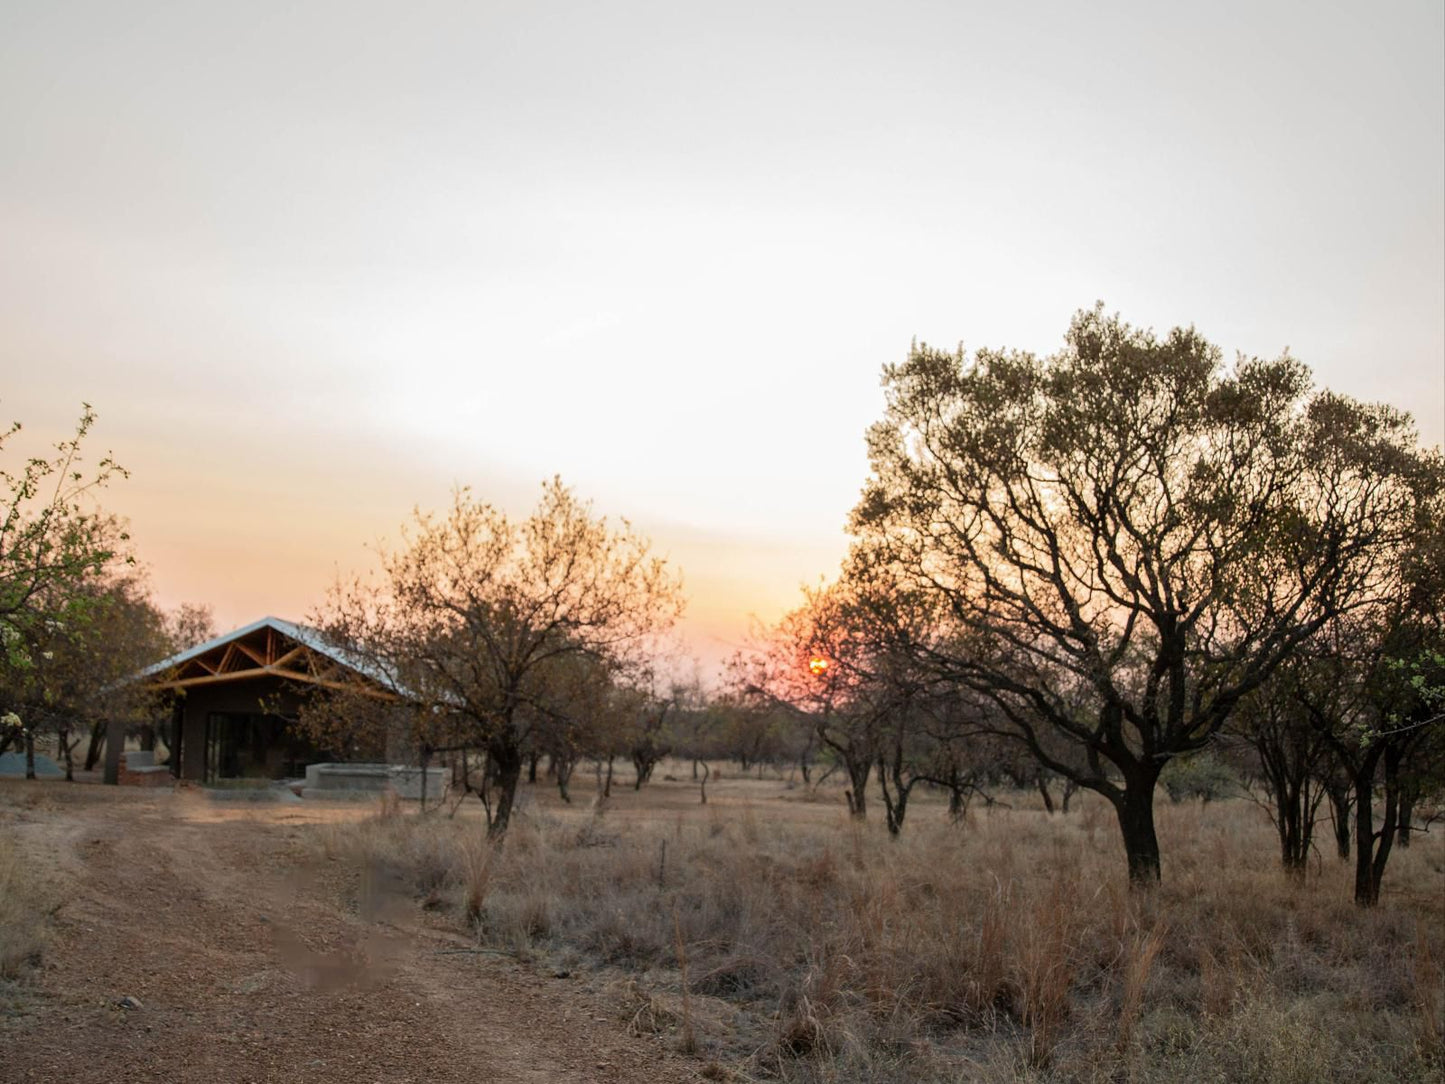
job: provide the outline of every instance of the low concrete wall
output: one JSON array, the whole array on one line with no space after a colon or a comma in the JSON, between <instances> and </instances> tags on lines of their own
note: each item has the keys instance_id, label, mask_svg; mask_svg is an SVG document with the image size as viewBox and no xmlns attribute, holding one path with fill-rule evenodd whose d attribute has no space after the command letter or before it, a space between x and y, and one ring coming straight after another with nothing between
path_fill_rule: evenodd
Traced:
<instances>
[{"instance_id":1,"label":"low concrete wall","mask_svg":"<svg viewBox=\"0 0 1445 1084\"><path fill-rule=\"evenodd\" d=\"M422 799L423 771L420 767L392 766L390 770L392 786L400 798L410 800L418 800ZM425 768L425 797L429 801L441 798L444 794L447 782L447 773L445 769L438 767Z\"/></svg>"},{"instance_id":2,"label":"low concrete wall","mask_svg":"<svg viewBox=\"0 0 1445 1084\"><path fill-rule=\"evenodd\" d=\"M321 763L307 766L305 784L301 791L302 797L338 799L375 797L388 791L395 791L402 799L417 800L422 796L422 768L370 763ZM427 768L426 773L426 795L429 800L442 797L446 783L446 774L443 768Z\"/></svg>"}]
</instances>

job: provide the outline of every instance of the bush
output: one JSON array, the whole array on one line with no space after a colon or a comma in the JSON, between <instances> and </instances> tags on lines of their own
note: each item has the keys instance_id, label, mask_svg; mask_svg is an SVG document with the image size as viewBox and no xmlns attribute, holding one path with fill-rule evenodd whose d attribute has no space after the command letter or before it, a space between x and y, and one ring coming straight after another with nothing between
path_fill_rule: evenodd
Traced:
<instances>
[{"instance_id":1,"label":"bush","mask_svg":"<svg viewBox=\"0 0 1445 1084\"><path fill-rule=\"evenodd\" d=\"M1168 761L1159 779L1173 803L1187 800L1217 801L1238 795L1242 789L1238 776L1209 750L1191 755L1178 757Z\"/></svg>"}]
</instances>

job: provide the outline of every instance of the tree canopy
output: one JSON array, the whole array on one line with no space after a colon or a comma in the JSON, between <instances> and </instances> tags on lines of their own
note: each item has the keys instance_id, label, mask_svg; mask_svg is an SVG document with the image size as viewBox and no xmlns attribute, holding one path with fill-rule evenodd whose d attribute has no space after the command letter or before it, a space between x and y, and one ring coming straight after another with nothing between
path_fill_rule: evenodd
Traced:
<instances>
[{"instance_id":1,"label":"tree canopy","mask_svg":"<svg viewBox=\"0 0 1445 1084\"><path fill-rule=\"evenodd\" d=\"M646 649L682 612L679 577L624 520L616 527L554 478L531 515L518 522L461 488L444 517L419 512L399 547L380 552L380 578L337 584L319 621L326 633L365 660L423 720L435 720L461 741L486 751L498 794L489 807L491 831L502 834L509 823L526 747L539 720L567 716L556 697L570 688L568 661L585 656L619 672L644 663Z\"/></svg>"},{"instance_id":2,"label":"tree canopy","mask_svg":"<svg viewBox=\"0 0 1445 1084\"><path fill-rule=\"evenodd\" d=\"M1171 757L1204 747L1240 701L1332 619L1379 603L1400 588L1396 558L1417 530L1419 503L1441 484L1439 456L1423 452L1405 414L1310 388L1308 369L1288 355L1272 360L1241 358L1231 365L1193 329L1176 329L1161 338L1095 308L1076 314L1061 351L1047 358L1007 350L941 351L917 344L905 362L885 369L886 411L868 438L872 474L851 521L866 559L888 566L904 585L936 599L946 619L925 650L941 674L993 702L997 731L1022 742L1049 768L1107 797L1117 810L1133 878L1146 882L1160 875L1151 799L1159 773Z\"/></svg>"}]
</instances>

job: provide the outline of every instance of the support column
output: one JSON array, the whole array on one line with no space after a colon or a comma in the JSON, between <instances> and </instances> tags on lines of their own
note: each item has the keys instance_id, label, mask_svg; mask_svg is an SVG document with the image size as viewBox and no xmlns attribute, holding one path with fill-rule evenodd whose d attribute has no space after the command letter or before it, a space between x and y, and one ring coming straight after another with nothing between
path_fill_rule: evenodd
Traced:
<instances>
[{"instance_id":1,"label":"support column","mask_svg":"<svg viewBox=\"0 0 1445 1084\"><path fill-rule=\"evenodd\" d=\"M182 757L184 722L184 695L180 694L172 705L170 736L167 743L169 747L169 763L172 776L177 779L182 778Z\"/></svg>"}]
</instances>

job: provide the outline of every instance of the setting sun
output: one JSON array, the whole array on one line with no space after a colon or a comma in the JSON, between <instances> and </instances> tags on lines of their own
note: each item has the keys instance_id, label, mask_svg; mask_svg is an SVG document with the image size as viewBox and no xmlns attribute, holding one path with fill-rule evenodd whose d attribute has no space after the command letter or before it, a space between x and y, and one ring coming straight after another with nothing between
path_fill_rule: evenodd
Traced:
<instances>
[{"instance_id":1,"label":"setting sun","mask_svg":"<svg viewBox=\"0 0 1445 1084\"><path fill-rule=\"evenodd\" d=\"M813 675L820 676L825 673L829 666L828 660L820 657L814 657L810 659L808 666Z\"/></svg>"}]
</instances>

